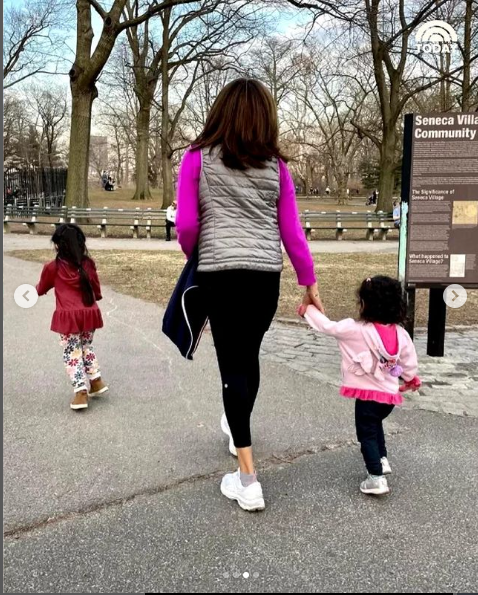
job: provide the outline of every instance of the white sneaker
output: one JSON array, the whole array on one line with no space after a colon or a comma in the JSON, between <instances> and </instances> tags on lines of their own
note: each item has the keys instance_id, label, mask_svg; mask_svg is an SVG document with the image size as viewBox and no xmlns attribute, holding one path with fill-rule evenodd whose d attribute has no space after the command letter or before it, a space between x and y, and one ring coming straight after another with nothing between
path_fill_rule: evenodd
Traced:
<instances>
[{"instance_id":1,"label":"white sneaker","mask_svg":"<svg viewBox=\"0 0 478 595\"><path fill-rule=\"evenodd\" d=\"M245 510L250 512L264 510L265 506L261 484L257 481L246 487L243 486L240 478L240 469L234 473L226 474L223 478L221 484L221 491L223 495L232 500L237 501L240 507Z\"/></svg>"},{"instance_id":2,"label":"white sneaker","mask_svg":"<svg viewBox=\"0 0 478 595\"><path fill-rule=\"evenodd\" d=\"M360 489L362 493L366 494L377 495L381 495L388 494L390 490L388 484L387 479L383 476L375 476L369 474L366 480L361 483Z\"/></svg>"},{"instance_id":3,"label":"white sneaker","mask_svg":"<svg viewBox=\"0 0 478 595\"><path fill-rule=\"evenodd\" d=\"M381 458L382 469L383 475L388 475L392 474L392 469L390 464L387 458L386 457L382 457L384 458Z\"/></svg>"},{"instance_id":4,"label":"white sneaker","mask_svg":"<svg viewBox=\"0 0 478 595\"><path fill-rule=\"evenodd\" d=\"M238 457L237 452L232 435L225 413L224 413L221 418L221 428L223 432L223 433L227 435L229 439L229 450L231 454L235 457Z\"/></svg>"}]
</instances>

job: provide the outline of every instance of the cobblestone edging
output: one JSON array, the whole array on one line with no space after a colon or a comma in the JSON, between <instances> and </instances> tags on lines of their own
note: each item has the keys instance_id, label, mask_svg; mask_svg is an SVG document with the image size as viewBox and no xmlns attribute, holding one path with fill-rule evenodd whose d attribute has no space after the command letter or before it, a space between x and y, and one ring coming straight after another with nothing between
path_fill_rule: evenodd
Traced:
<instances>
[{"instance_id":1,"label":"cobblestone edging","mask_svg":"<svg viewBox=\"0 0 478 595\"><path fill-rule=\"evenodd\" d=\"M404 408L411 409L419 409L456 415L478 417L478 327L449 330L446 335L445 358L433 358L426 355L426 333L420 332L416 333L415 342L419 358L419 374L424 384L418 393L406 393ZM313 331L301 324L290 325L276 322L272 325L263 342L262 354L265 360L285 365L301 374L314 378L319 382L326 383L338 387L340 383L340 357L336 341L331 338Z\"/></svg>"}]
</instances>

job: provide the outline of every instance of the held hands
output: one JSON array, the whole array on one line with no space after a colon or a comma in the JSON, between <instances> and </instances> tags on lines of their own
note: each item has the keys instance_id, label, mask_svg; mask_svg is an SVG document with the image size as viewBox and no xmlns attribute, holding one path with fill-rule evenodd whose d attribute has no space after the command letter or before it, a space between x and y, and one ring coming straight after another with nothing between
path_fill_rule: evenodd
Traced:
<instances>
[{"instance_id":1,"label":"held hands","mask_svg":"<svg viewBox=\"0 0 478 595\"><path fill-rule=\"evenodd\" d=\"M312 285L308 286L305 293L301 305L299 306L298 313L302 318L305 314L306 310L309 305L313 305L321 312L325 315L325 310L320 297L317 282Z\"/></svg>"}]
</instances>

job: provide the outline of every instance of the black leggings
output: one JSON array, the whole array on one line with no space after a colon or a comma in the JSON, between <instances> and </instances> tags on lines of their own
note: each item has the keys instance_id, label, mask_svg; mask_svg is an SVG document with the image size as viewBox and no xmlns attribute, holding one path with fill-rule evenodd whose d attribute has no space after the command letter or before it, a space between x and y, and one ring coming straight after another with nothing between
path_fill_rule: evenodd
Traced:
<instances>
[{"instance_id":1,"label":"black leggings","mask_svg":"<svg viewBox=\"0 0 478 595\"><path fill-rule=\"evenodd\" d=\"M243 270L229 270L216 272L198 274L198 280L201 291L206 303L222 381L224 408L236 448L242 448L251 446L250 420L260 383L259 351L264 335L268 329L277 309L280 286L280 273Z\"/></svg>"},{"instance_id":2,"label":"black leggings","mask_svg":"<svg viewBox=\"0 0 478 595\"><path fill-rule=\"evenodd\" d=\"M387 457L387 453L384 433L383 428L383 420L390 415L395 406L373 401L356 399L355 415L357 438L361 445L361 450L367 469L370 474L380 476L383 474L381 458Z\"/></svg>"}]
</instances>

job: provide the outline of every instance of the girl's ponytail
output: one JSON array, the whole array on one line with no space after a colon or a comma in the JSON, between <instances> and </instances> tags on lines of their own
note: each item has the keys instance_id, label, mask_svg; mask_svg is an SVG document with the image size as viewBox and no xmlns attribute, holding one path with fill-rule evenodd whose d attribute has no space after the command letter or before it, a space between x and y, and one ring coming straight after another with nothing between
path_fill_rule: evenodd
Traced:
<instances>
[{"instance_id":1,"label":"girl's ponytail","mask_svg":"<svg viewBox=\"0 0 478 595\"><path fill-rule=\"evenodd\" d=\"M73 224L62 224L55 232L52 237L52 241L56 245L58 250L57 259L67 260L77 268L80 278L80 284L84 306L92 306L95 300L93 289L88 275L83 267L83 261L88 255L86 247L86 239L84 234L80 228Z\"/></svg>"}]
</instances>

